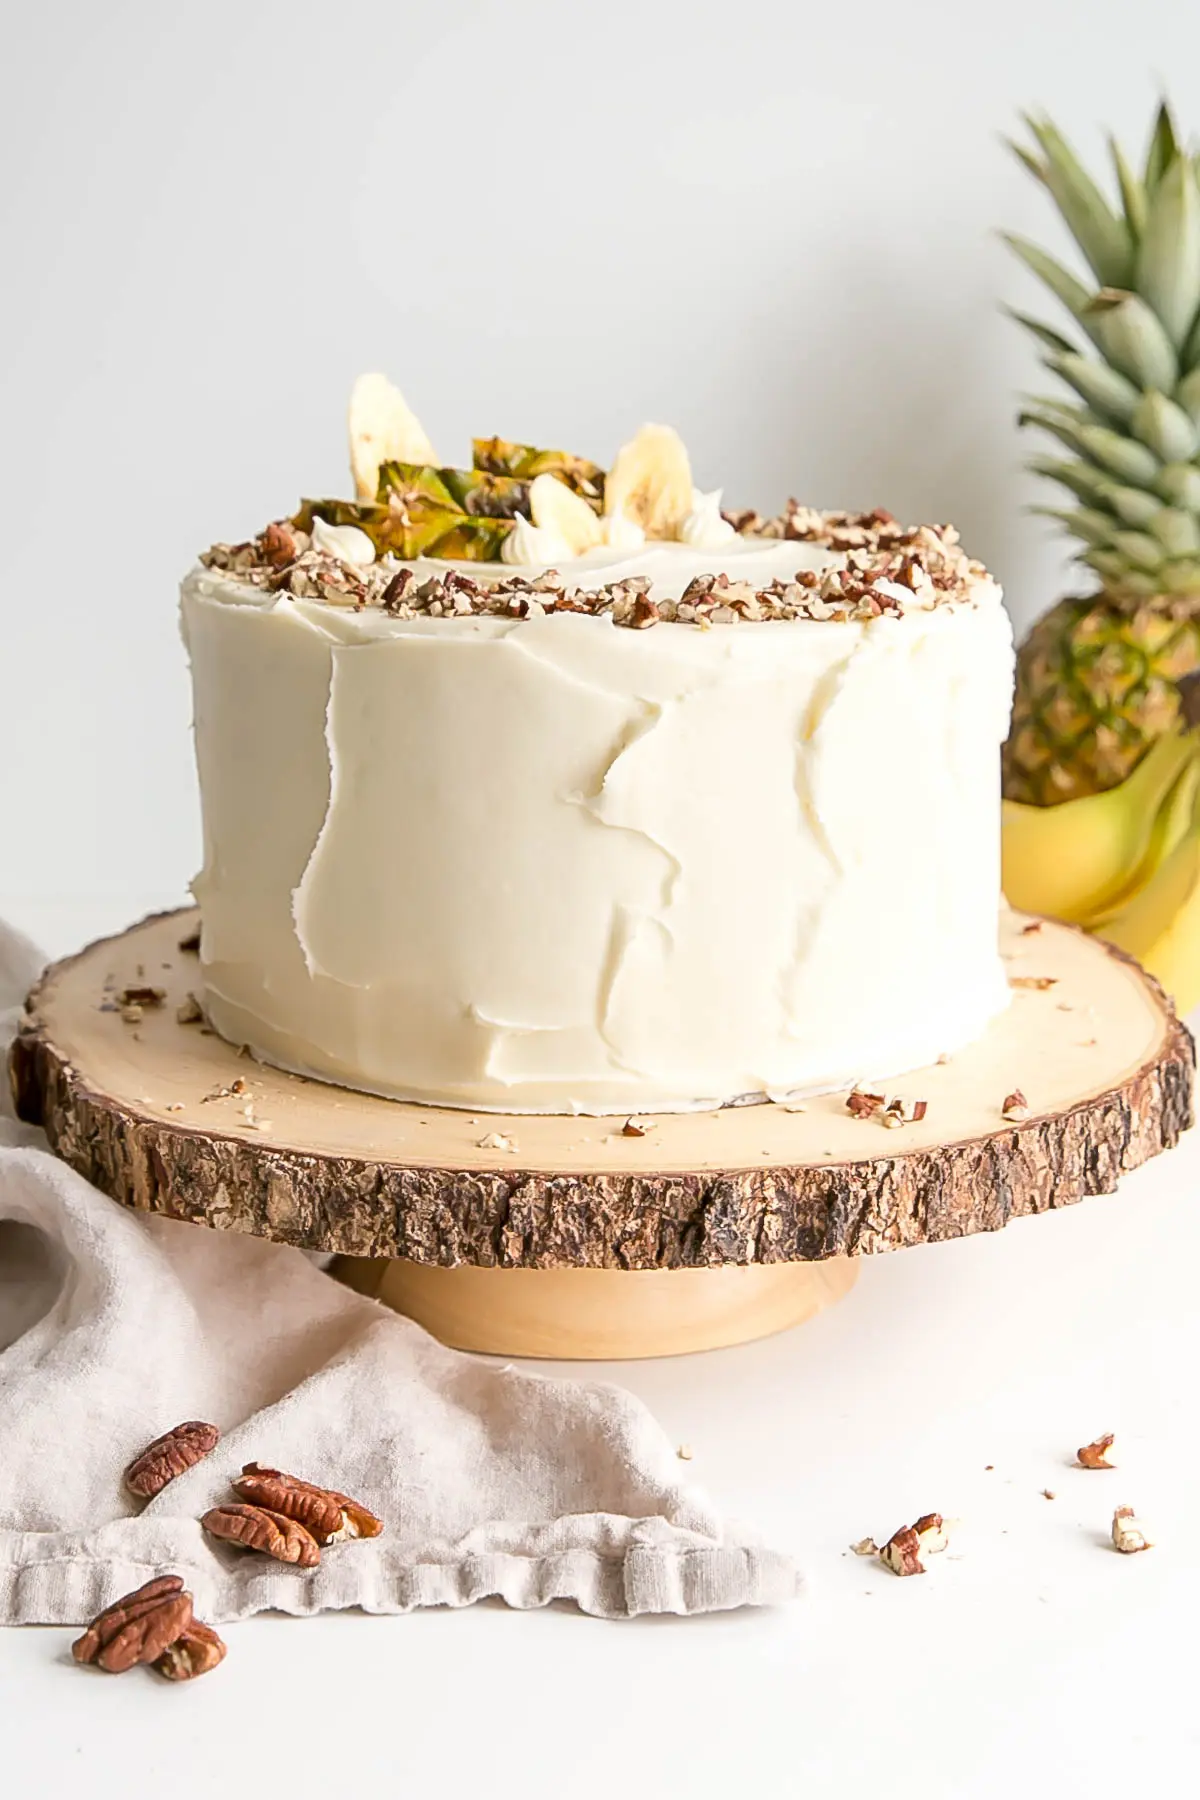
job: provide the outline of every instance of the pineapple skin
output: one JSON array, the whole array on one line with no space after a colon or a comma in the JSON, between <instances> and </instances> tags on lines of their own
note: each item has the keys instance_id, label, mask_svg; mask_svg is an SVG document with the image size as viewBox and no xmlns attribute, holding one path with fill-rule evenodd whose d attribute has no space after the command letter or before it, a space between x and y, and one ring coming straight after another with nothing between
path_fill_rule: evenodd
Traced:
<instances>
[{"instance_id":1,"label":"pineapple skin","mask_svg":"<svg viewBox=\"0 0 1200 1800\"><path fill-rule=\"evenodd\" d=\"M1062 600L1036 622L1019 649L1012 725L1003 755L1004 792L1008 799L1044 807L1105 790L1125 780L1157 737L1171 726L1179 712L1178 678L1200 667L1200 597L1164 596L1134 600L1101 593Z\"/></svg>"}]
</instances>

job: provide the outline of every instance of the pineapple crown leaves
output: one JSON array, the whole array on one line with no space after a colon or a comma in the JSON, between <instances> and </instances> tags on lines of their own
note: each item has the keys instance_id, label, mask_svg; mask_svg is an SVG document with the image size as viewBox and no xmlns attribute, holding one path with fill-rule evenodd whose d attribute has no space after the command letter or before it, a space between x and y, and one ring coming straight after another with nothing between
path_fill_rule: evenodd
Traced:
<instances>
[{"instance_id":1,"label":"pineapple crown leaves","mask_svg":"<svg viewBox=\"0 0 1200 1800\"><path fill-rule=\"evenodd\" d=\"M1071 491L1080 507L1044 509L1082 542L1080 554L1112 592L1200 592L1200 163L1181 145L1169 107L1161 103L1140 173L1113 138L1109 142L1118 198L1115 204L1083 166L1065 138L1049 119L1026 117L1034 148L1013 141L1009 146L1050 195L1091 273L1090 283L1024 236L1005 234L1006 243L1067 311L1084 342L1018 310L1007 311L1039 344L1041 363L1071 391L1072 399L1028 397L1019 420L1059 439L1073 459L1034 458L1030 468Z\"/></svg>"}]
</instances>

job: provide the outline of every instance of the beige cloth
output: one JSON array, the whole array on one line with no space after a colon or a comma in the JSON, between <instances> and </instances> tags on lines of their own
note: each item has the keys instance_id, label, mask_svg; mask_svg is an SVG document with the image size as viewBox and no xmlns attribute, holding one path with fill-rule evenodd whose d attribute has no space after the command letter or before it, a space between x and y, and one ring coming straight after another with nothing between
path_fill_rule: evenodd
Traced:
<instances>
[{"instance_id":1,"label":"beige cloth","mask_svg":"<svg viewBox=\"0 0 1200 1800\"><path fill-rule=\"evenodd\" d=\"M201 1616L220 1622L271 1609L297 1614L352 1606L379 1613L498 1597L518 1608L565 1600L602 1617L701 1612L791 1599L799 1585L793 1562L728 1525L683 1474L673 1447L639 1400L610 1383L554 1380L447 1350L412 1323L342 1288L297 1250L124 1211L47 1153L42 1135L0 1118L0 1622L77 1623L160 1570L183 1574ZM303 1572L207 1539L196 1521L251 1459L354 1493L386 1520L381 1538L327 1550L319 1569ZM122 1468L153 1436L190 1417L217 1423L224 1435L216 1451L143 1508L121 1489ZM28 942L0 927L0 1010L20 998L39 960Z\"/></svg>"}]
</instances>

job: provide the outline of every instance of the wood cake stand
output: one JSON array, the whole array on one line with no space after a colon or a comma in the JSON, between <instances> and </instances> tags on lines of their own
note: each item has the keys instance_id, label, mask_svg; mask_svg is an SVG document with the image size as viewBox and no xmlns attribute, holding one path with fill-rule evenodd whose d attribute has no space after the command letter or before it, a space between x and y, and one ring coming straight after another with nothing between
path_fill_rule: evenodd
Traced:
<instances>
[{"instance_id":1,"label":"wood cake stand","mask_svg":"<svg viewBox=\"0 0 1200 1800\"><path fill-rule=\"evenodd\" d=\"M185 911L154 917L49 969L32 994L10 1060L19 1115L45 1127L56 1154L116 1200L139 1209L342 1255L344 1277L462 1348L516 1355L607 1358L667 1354L740 1342L798 1323L850 1289L861 1255L1003 1227L1009 1220L1113 1190L1122 1175L1173 1144L1193 1120L1194 1043L1155 983L1127 958L1070 927L1009 916L1002 931L1014 1002L980 1042L936 1066L887 1084L887 1093L928 1102L924 1119L895 1129L848 1114L844 1092L789 1107L767 1103L656 1117L644 1136L625 1136L622 1118L493 1115L393 1102L282 1073L175 1015L201 977L196 956L181 948L198 915ZM165 989L165 1000L127 1018L113 997L138 984ZM1016 1124L1001 1117L1005 1098L1018 1088L1028 1097L1030 1117ZM513 1147L484 1148L493 1133Z\"/></svg>"}]
</instances>

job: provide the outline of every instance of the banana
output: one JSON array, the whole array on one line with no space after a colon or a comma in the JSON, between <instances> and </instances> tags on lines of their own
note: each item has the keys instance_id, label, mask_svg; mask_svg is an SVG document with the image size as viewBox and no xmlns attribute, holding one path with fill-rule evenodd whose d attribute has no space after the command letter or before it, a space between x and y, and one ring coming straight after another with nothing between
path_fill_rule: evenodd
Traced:
<instances>
[{"instance_id":1,"label":"banana","mask_svg":"<svg viewBox=\"0 0 1200 1800\"><path fill-rule=\"evenodd\" d=\"M351 468L358 500L376 501L380 464L389 461L436 467L438 460L429 439L397 388L381 373L367 373L357 379L352 390L348 412Z\"/></svg>"},{"instance_id":2,"label":"banana","mask_svg":"<svg viewBox=\"0 0 1200 1800\"><path fill-rule=\"evenodd\" d=\"M618 452L604 485L604 516L630 519L642 528L647 538L674 539L693 506L693 486L689 460L684 444L673 428L647 424Z\"/></svg>"},{"instance_id":3,"label":"banana","mask_svg":"<svg viewBox=\"0 0 1200 1800\"><path fill-rule=\"evenodd\" d=\"M1135 896L1144 889L1187 833L1195 805L1200 797L1200 757L1194 757L1186 763L1165 797L1154 819L1146 853L1122 891L1098 912L1089 916L1086 922L1087 928L1102 934L1105 922L1123 910Z\"/></svg>"},{"instance_id":4,"label":"banana","mask_svg":"<svg viewBox=\"0 0 1200 1800\"><path fill-rule=\"evenodd\" d=\"M1097 934L1135 957L1160 982L1173 999L1178 1013L1185 1014L1200 1002L1200 799L1195 798L1186 832L1146 886L1099 928Z\"/></svg>"},{"instance_id":5,"label":"banana","mask_svg":"<svg viewBox=\"0 0 1200 1800\"><path fill-rule=\"evenodd\" d=\"M1002 813L1003 889L1011 905L1019 910L1050 915L1085 924L1103 914L1130 886L1150 853L1157 815L1186 764L1197 755L1197 743L1192 734L1174 730L1159 738L1131 775L1116 788L1047 808L1004 801Z\"/></svg>"},{"instance_id":6,"label":"banana","mask_svg":"<svg viewBox=\"0 0 1200 1800\"><path fill-rule=\"evenodd\" d=\"M529 486L529 504L534 526L541 530L552 532L567 545L571 556L580 556L604 543L604 525L591 506L554 474L544 473L535 477Z\"/></svg>"}]
</instances>

